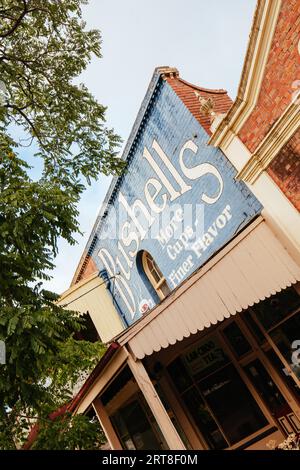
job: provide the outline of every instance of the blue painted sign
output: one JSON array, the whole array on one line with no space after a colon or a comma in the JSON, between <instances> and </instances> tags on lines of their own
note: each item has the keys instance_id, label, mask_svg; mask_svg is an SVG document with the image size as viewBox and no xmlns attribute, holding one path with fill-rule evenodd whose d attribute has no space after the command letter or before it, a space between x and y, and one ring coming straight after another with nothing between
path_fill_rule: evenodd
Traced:
<instances>
[{"instance_id":1,"label":"blue painted sign","mask_svg":"<svg viewBox=\"0 0 300 470\"><path fill-rule=\"evenodd\" d=\"M146 250L153 257L171 290L180 284L240 231L261 209L261 205L243 183L235 180L236 171L220 150L207 145L208 135L167 82L158 77L147 108L135 129L135 133L127 151L128 167L126 173L115 182L108 198L104 214L94 232L90 253L100 271L105 269L111 279L110 288L120 310L129 325L138 319L147 309L160 301L141 264L141 251Z\"/></svg>"}]
</instances>

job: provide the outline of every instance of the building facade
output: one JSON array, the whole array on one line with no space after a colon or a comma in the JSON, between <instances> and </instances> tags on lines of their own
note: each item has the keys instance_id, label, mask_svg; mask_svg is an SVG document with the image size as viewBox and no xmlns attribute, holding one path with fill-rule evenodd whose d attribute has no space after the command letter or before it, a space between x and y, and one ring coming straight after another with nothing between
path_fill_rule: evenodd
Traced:
<instances>
[{"instance_id":1,"label":"building facade","mask_svg":"<svg viewBox=\"0 0 300 470\"><path fill-rule=\"evenodd\" d=\"M111 281L111 291L127 326L138 320L145 311L155 305L223 246L261 211L261 205L243 183L235 180L236 171L220 150L207 145L209 131L209 116L200 110L209 100L214 100L216 112L224 112L231 106L231 102L224 90L206 90L187 83L180 79L177 69L159 68L155 72L123 156L129 162L125 174L112 182L101 213L86 248L87 257L97 270L105 270ZM161 282L160 274L152 264L159 260L159 270L165 280L159 287L155 281ZM85 277L84 259L75 280Z\"/></svg>"},{"instance_id":2,"label":"building facade","mask_svg":"<svg viewBox=\"0 0 300 470\"><path fill-rule=\"evenodd\" d=\"M237 98L233 104L224 90L208 90L190 84L181 79L176 69L165 67L156 69L124 152L128 165L123 176L113 181L73 280L74 287L92 273L100 272L109 282L108 289L124 330L110 340L107 352L73 401L74 412L85 413L94 408L112 449L265 449L268 441L281 442L290 432L300 433L300 301L299 134L300 124L299 102L300 44L300 2L296 0L260 0L257 6Z\"/></svg>"},{"instance_id":3,"label":"building facade","mask_svg":"<svg viewBox=\"0 0 300 470\"><path fill-rule=\"evenodd\" d=\"M100 340L104 343L108 342L125 328L125 326L113 303L112 297L109 291L109 281L98 272L95 272L87 276L79 282L73 285L62 294L57 303L64 308L78 312L85 320L85 339L92 341Z\"/></svg>"}]
</instances>

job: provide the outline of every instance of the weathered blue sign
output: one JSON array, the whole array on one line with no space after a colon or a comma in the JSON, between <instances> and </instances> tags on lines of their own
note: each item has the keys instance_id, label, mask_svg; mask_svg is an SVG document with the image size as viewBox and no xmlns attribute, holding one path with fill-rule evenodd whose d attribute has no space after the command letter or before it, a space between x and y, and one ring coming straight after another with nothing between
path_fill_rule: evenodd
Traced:
<instances>
[{"instance_id":1,"label":"weathered blue sign","mask_svg":"<svg viewBox=\"0 0 300 470\"><path fill-rule=\"evenodd\" d=\"M158 302L159 298L144 271L141 261L141 251L146 250L153 257L166 281L170 290L174 289L231 239L261 210L261 206L243 183L235 180L235 170L220 150L207 145L208 135L168 83L158 76L153 91L148 92L148 104L135 126L134 136L126 148L128 167L126 173L114 183L107 199L104 213L95 229L89 251L99 270L104 269L112 280L110 284L115 300L128 325L138 319L145 309L145 305L152 306Z\"/></svg>"}]
</instances>

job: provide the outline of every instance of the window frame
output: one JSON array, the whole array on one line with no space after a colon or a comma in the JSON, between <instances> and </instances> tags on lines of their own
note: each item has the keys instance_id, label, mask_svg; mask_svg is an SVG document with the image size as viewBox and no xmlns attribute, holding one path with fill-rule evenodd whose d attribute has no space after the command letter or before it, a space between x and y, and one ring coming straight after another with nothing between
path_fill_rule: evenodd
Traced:
<instances>
[{"instance_id":1,"label":"window frame","mask_svg":"<svg viewBox=\"0 0 300 470\"><path fill-rule=\"evenodd\" d=\"M222 326L221 325L212 332L204 334L203 337L208 339L211 336L216 336L219 340L229 360L228 362L217 370L206 376L208 377L218 372L229 365L232 365L240 379L246 387L256 404L260 409L266 421L266 425L248 436L233 444L230 443L222 426L211 407L200 391L201 397L210 413L217 425L219 430L228 444L225 450L229 450L237 448L254 438L273 428L276 424L269 410L259 395L243 368L243 364L250 362L255 358L259 358L256 350L252 350L247 353L241 358L238 360L223 336L223 329L236 319L231 319ZM183 395L190 389L194 387L199 388L196 381L191 375L192 382L184 391L180 392L174 384L169 373L168 376L168 381L174 388L175 394L189 418L201 441L207 449L211 449L206 438L199 428L194 418L183 399ZM166 367L172 363L177 357L181 357L184 351L167 361ZM239 326L243 334L245 333L244 328L238 323ZM249 340L249 342L252 348L253 346ZM183 349L188 349L190 345ZM192 343L197 343L198 340Z\"/></svg>"},{"instance_id":2,"label":"window frame","mask_svg":"<svg viewBox=\"0 0 300 470\"><path fill-rule=\"evenodd\" d=\"M168 293L172 292L171 291L166 280L154 259L150 253L148 251L144 250L142 253L142 263L143 269L150 283L154 289L158 296L160 300L163 300L169 294L165 294L161 288L164 284L167 288L169 292ZM160 277L159 278L158 282L153 275L148 264L148 260L153 263L153 268L156 272L158 277Z\"/></svg>"},{"instance_id":3,"label":"window frame","mask_svg":"<svg viewBox=\"0 0 300 470\"><path fill-rule=\"evenodd\" d=\"M298 314L300 314L300 306L292 310L284 319L279 321L279 322L268 329L265 328L263 324L258 317L257 313L253 308L249 307L248 310L251 316L253 321L255 322L267 341L260 346L264 347L263 349L267 349L272 348L275 353L278 357L289 374L293 379L299 388L300 386L300 381L299 377L295 374L290 365L271 336L270 333ZM299 296L300 295L296 287L294 286L290 286L295 289Z\"/></svg>"}]
</instances>

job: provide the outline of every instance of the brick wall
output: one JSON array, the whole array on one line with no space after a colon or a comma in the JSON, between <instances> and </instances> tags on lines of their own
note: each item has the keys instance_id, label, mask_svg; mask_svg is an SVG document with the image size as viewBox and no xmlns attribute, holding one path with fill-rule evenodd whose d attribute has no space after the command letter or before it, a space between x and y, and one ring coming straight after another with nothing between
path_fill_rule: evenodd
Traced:
<instances>
[{"instance_id":1,"label":"brick wall","mask_svg":"<svg viewBox=\"0 0 300 470\"><path fill-rule=\"evenodd\" d=\"M85 259L84 257L84 262L82 263L81 268L77 275L76 279L76 283L83 279L87 278L96 272L99 271L92 257L88 255L86 255Z\"/></svg>"},{"instance_id":2,"label":"brick wall","mask_svg":"<svg viewBox=\"0 0 300 470\"><path fill-rule=\"evenodd\" d=\"M204 102L211 99L212 105L212 111L217 114L226 114L232 105L232 99L227 95L227 91L222 89L219 90L207 89L193 85L178 77L168 77L167 82L173 89L177 95L186 106L194 117L195 117L208 134L211 135L211 131L210 129L212 121L211 115L207 112L203 111L199 98L204 100Z\"/></svg>"},{"instance_id":3,"label":"brick wall","mask_svg":"<svg viewBox=\"0 0 300 470\"><path fill-rule=\"evenodd\" d=\"M274 180L292 203L300 212L300 131L299 129L289 142L284 146L268 168L268 173Z\"/></svg>"},{"instance_id":4,"label":"brick wall","mask_svg":"<svg viewBox=\"0 0 300 470\"><path fill-rule=\"evenodd\" d=\"M250 151L254 152L257 147L279 117L290 103L294 92L293 85L296 80L300 80L300 56L298 48L300 37L300 0L283 0L266 67L262 85L257 104L239 134L240 138Z\"/></svg>"}]
</instances>

